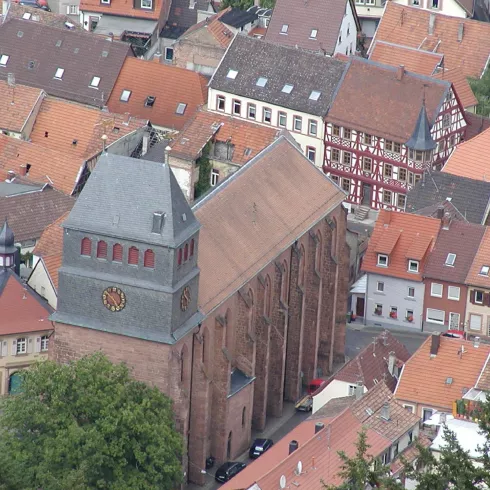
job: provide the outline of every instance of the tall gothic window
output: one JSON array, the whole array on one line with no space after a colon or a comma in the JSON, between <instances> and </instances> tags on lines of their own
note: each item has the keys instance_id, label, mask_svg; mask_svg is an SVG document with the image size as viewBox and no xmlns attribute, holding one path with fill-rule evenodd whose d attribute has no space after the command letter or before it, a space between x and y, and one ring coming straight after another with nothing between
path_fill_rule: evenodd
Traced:
<instances>
[{"instance_id":1,"label":"tall gothic window","mask_svg":"<svg viewBox=\"0 0 490 490\"><path fill-rule=\"evenodd\" d=\"M112 260L115 262L122 262L123 254L123 248L119 243L115 243L113 247L113 251Z\"/></svg>"},{"instance_id":2,"label":"tall gothic window","mask_svg":"<svg viewBox=\"0 0 490 490\"><path fill-rule=\"evenodd\" d=\"M155 266L155 255L152 249L147 249L144 254L144 267L149 268L154 268Z\"/></svg>"},{"instance_id":3,"label":"tall gothic window","mask_svg":"<svg viewBox=\"0 0 490 490\"><path fill-rule=\"evenodd\" d=\"M132 246L129 248L128 255L128 264L133 265L138 265L139 259L139 251L137 247Z\"/></svg>"},{"instance_id":4,"label":"tall gothic window","mask_svg":"<svg viewBox=\"0 0 490 490\"><path fill-rule=\"evenodd\" d=\"M99 241L97 244L97 258L107 259L107 243L104 241Z\"/></svg>"}]
</instances>

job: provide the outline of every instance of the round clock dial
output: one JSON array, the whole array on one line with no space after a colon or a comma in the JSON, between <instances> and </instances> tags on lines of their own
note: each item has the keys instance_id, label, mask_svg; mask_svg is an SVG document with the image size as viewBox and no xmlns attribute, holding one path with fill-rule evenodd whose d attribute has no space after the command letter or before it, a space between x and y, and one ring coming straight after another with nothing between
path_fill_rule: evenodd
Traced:
<instances>
[{"instance_id":1,"label":"round clock dial","mask_svg":"<svg viewBox=\"0 0 490 490\"><path fill-rule=\"evenodd\" d=\"M124 292L120 288L116 287L108 287L103 291L102 296L102 300L105 307L109 310L113 312L121 311L125 307L126 303L126 297Z\"/></svg>"},{"instance_id":2,"label":"round clock dial","mask_svg":"<svg viewBox=\"0 0 490 490\"><path fill-rule=\"evenodd\" d=\"M182 292L181 299L181 309L182 311L186 311L190 303L191 299L190 289L187 285L183 290Z\"/></svg>"}]
</instances>

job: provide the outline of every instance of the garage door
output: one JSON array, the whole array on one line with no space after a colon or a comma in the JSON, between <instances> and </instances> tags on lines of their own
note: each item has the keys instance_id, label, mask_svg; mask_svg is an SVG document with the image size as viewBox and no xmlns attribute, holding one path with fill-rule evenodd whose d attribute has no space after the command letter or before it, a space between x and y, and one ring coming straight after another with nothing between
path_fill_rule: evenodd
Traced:
<instances>
[{"instance_id":1,"label":"garage door","mask_svg":"<svg viewBox=\"0 0 490 490\"><path fill-rule=\"evenodd\" d=\"M470 314L470 329L473 330L481 330L482 321L482 317L479 315Z\"/></svg>"}]
</instances>

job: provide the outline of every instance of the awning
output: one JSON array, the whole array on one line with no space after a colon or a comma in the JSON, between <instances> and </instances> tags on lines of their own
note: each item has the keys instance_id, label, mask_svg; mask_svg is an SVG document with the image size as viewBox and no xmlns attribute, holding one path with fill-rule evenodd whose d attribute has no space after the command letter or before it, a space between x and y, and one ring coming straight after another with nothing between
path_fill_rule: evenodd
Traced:
<instances>
[{"instance_id":1,"label":"awning","mask_svg":"<svg viewBox=\"0 0 490 490\"><path fill-rule=\"evenodd\" d=\"M350 293L353 294L366 294L367 282L367 274L365 274L355 282L351 288Z\"/></svg>"},{"instance_id":2,"label":"awning","mask_svg":"<svg viewBox=\"0 0 490 490\"><path fill-rule=\"evenodd\" d=\"M141 19L125 18L108 15L103 15L100 19L94 32L100 35L108 35L112 33L115 37L120 37L125 33L135 33L152 35L157 25L157 21Z\"/></svg>"}]
</instances>

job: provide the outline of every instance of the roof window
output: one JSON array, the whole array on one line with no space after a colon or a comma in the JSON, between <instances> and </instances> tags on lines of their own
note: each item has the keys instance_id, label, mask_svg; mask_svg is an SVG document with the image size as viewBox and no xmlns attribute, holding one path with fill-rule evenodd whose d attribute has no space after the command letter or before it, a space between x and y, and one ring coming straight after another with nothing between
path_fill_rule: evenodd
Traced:
<instances>
[{"instance_id":1,"label":"roof window","mask_svg":"<svg viewBox=\"0 0 490 490\"><path fill-rule=\"evenodd\" d=\"M90 87L97 88L99 86L101 78L96 76L94 76L91 81L90 86Z\"/></svg>"},{"instance_id":2,"label":"roof window","mask_svg":"<svg viewBox=\"0 0 490 490\"><path fill-rule=\"evenodd\" d=\"M309 100L318 101L319 97L320 97L321 93L320 91L316 91L314 90L310 93Z\"/></svg>"},{"instance_id":3,"label":"roof window","mask_svg":"<svg viewBox=\"0 0 490 490\"><path fill-rule=\"evenodd\" d=\"M282 92L288 94L290 94L292 91L294 86L290 84L285 84L282 89Z\"/></svg>"},{"instance_id":4,"label":"roof window","mask_svg":"<svg viewBox=\"0 0 490 490\"><path fill-rule=\"evenodd\" d=\"M128 102L131 95L131 91L129 90L123 90L120 97L120 101L127 102Z\"/></svg>"},{"instance_id":5,"label":"roof window","mask_svg":"<svg viewBox=\"0 0 490 490\"><path fill-rule=\"evenodd\" d=\"M265 87L267 83L268 79L264 77L259 77L256 83L257 86L261 87Z\"/></svg>"},{"instance_id":6,"label":"roof window","mask_svg":"<svg viewBox=\"0 0 490 490\"><path fill-rule=\"evenodd\" d=\"M106 50L102 51L101 56L104 57L108 57L108 51L104 51Z\"/></svg>"},{"instance_id":7,"label":"roof window","mask_svg":"<svg viewBox=\"0 0 490 490\"><path fill-rule=\"evenodd\" d=\"M228 71L227 78L232 79L236 79L238 72L238 71L231 69Z\"/></svg>"},{"instance_id":8,"label":"roof window","mask_svg":"<svg viewBox=\"0 0 490 490\"><path fill-rule=\"evenodd\" d=\"M61 47L62 43L62 40L58 40L56 43L56 47Z\"/></svg>"},{"instance_id":9,"label":"roof window","mask_svg":"<svg viewBox=\"0 0 490 490\"><path fill-rule=\"evenodd\" d=\"M456 254L452 253L448 253L445 263L445 265L450 266L454 266L455 261L456 257Z\"/></svg>"},{"instance_id":10,"label":"roof window","mask_svg":"<svg viewBox=\"0 0 490 490\"><path fill-rule=\"evenodd\" d=\"M0 66L6 66L8 62L9 58L9 56L7 55L1 55L0 58Z\"/></svg>"},{"instance_id":11,"label":"roof window","mask_svg":"<svg viewBox=\"0 0 490 490\"><path fill-rule=\"evenodd\" d=\"M79 52L79 48L74 48L74 54L78 54Z\"/></svg>"},{"instance_id":12,"label":"roof window","mask_svg":"<svg viewBox=\"0 0 490 490\"><path fill-rule=\"evenodd\" d=\"M486 265L483 265L481 268L480 273L478 274L483 275L488 275L490 271L490 266Z\"/></svg>"},{"instance_id":13,"label":"roof window","mask_svg":"<svg viewBox=\"0 0 490 490\"><path fill-rule=\"evenodd\" d=\"M318 30L316 29L312 29L310 35L310 39L315 39L317 38Z\"/></svg>"},{"instance_id":14,"label":"roof window","mask_svg":"<svg viewBox=\"0 0 490 490\"><path fill-rule=\"evenodd\" d=\"M146 100L145 101L145 107L153 107L154 104L156 99L156 96L147 96Z\"/></svg>"},{"instance_id":15,"label":"roof window","mask_svg":"<svg viewBox=\"0 0 490 490\"><path fill-rule=\"evenodd\" d=\"M57 79L61 80L63 77L64 71L66 71L62 68L57 68L56 71L54 78Z\"/></svg>"},{"instance_id":16,"label":"roof window","mask_svg":"<svg viewBox=\"0 0 490 490\"><path fill-rule=\"evenodd\" d=\"M183 115L186 109L187 104L183 103L179 103L176 110L176 114L181 115Z\"/></svg>"},{"instance_id":17,"label":"roof window","mask_svg":"<svg viewBox=\"0 0 490 490\"><path fill-rule=\"evenodd\" d=\"M24 31L18 31L17 36L17 37L22 38L24 33L22 32Z\"/></svg>"},{"instance_id":18,"label":"roof window","mask_svg":"<svg viewBox=\"0 0 490 490\"><path fill-rule=\"evenodd\" d=\"M28 65L27 65L29 70L33 70L35 67L35 61L31 60L29 62L28 60Z\"/></svg>"},{"instance_id":19,"label":"roof window","mask_svg":"<svg viewBox=\"0 0 490 490\"><path fill-rule=\"evenodd\" d=\"M283 24L281 28L281 34L283 34L287 35L289 26L287 24Z\"/></svg>"},{"instance_id":20,"label":"roof window","mask_svg":"<svg viewBox=\"0 0 490 490\"><path fill-rule=\"evenodd\" d=\"M24 20L28 20L30 19L32 14L28 12L24 13L22 17Z\"/></svg>"}]
</instances>

